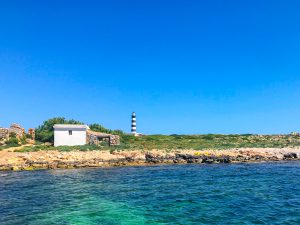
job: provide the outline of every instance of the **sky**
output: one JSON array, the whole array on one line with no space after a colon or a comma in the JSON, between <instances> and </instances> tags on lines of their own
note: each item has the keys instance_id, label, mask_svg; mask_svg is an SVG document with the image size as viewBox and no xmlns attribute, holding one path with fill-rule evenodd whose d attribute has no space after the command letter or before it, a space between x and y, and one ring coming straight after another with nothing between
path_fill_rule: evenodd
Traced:
<instances>
[{"instance_id":1,"label":"sky","mask_svg":"<svg viewBox=\"0 0 300 225\"><path fill-rule=\"evenodd\" d=\"M232 134L241 133L278 134L300 131L300 2L296 0L209 0L140 0L80 1L54 0L48 1L16 0L1 0L0 6L0 127L7 127L14 122L21 124L26 128L39 126L44 120L58 116L81 121L88 124L99 123L109 128L130 131L131 114L134 110L137 115L137 131L146 134L202 134L211 133Z\"/></svg>"}]
</instances>

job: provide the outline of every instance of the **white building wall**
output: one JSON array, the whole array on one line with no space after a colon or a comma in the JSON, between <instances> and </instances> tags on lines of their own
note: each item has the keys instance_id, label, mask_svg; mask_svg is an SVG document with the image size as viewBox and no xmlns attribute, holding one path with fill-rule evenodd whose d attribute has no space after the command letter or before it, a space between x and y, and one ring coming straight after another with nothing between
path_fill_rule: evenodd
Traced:
<instances>
[{"instance_id":1,"label":"white building wall","mask_svg":"<svg viewBox=\"0 0 300 225\"><path fill-rule=\"evenodd\" d=\"M85 145L86 143L86 137L87 133L85 128L55 128L54 131L54 146L68 146ZM72 131L72 135L69 134L70 129Z\"/></svg>"}]
</instances>

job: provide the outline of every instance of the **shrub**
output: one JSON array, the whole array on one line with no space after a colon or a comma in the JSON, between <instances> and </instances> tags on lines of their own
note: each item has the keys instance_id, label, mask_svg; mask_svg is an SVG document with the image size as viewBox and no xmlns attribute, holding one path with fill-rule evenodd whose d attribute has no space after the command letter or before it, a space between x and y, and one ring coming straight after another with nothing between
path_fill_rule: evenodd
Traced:
<instances>
[{"instance_id":1,"label":"shrub","mask_svg":"<svg viewBox=\"0 0 300 225\"><path fill-rule=\"evenodd\" d=\"M209 140L214 140L216 136L217 135L210 134L206 134L208 135L204 135L203 134L202 139Z\"/></svg>"},{"instance_id":2,"label":"shrub","mask_svg":"<svg viewBox=\"0 0 300 225\"><path fill-rule=\"evenodd\" d=\"M4 149L10 148L13 147L17 147L21 145L13 143L11 144L7 144L3 146L0 146L0 151Z\"/></svg>"},{"instance_id":3,"label":"shrub","mask_svg":"<svg viewBox=\"0 0 300 225\"><path fill-rule=\"evenodd\" d=\"M96 123L92 124L90 124L89 127L92 131L105 133L119 135L124 135L124 132L121 130L114 130L108 129L101 125Z\"/></svg>"},{"instance_id":4,"label":"shrub","mask_svg":"<svg viewBox=\"0 0 300 225\"><path fill-rule=\"evenodd\" d=\"M18 145L19 144L19 140L15 137L10 137L9 140L8 139L5 143L8 145L15 145L13 144Z\"/></svg>"},{"instance_id":5,"label":"shrub","mask_svg":"<svg viewBox=\"0 0 300 225\"><path fill-rule=\"evenodd\" d=\"M10 134L9 132L9 137L12 138L16 138L16 133L12 132Z\"/></svg>"},{"instance_id":6,"label":"shrub","mask_svg":"<svg viewBox=\"0 0 300 225\"><path fill-rule=\"evenodd\" d=\"M26 138L31 139L34 137L30 134L26 134Z\"/></svg>"},{"instance_id":7,"label":"shrub","mask_svg":"<svg viewBox=\"0 0 300 225\"><path fill-rule=\"evenodd\" d=\"M27 143L25 134L24 136L21 137L20 140L22 144L26 144Z\"/></svg>"}]
</instances>

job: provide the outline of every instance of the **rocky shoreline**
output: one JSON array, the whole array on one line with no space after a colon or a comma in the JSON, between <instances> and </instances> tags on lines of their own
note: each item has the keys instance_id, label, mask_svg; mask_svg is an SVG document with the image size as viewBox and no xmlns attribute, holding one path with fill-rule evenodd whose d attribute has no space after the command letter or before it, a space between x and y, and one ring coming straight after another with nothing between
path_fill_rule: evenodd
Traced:
<instances>
[{"instance_id":1,"label":"rocky shoreline","mask_svg":"<svg viewBox=\"0 0 300 225\"><path fill-rule=\"evenodd\" d=\"M167 152L155 150L146 152L136 151L107 152L97 151L91 151L83 152L75 151L69 152L49 151L29 152L25 153L11 152L0 152L0 170L24 170L47 169L63 169L74 168L97 167L133 166L142 165L167 164L182 164L193 163L202 164L225 163L261 162L270 161L300 160L300 149L289 148L285 149L243 149L221 150L212 150L202 151L184 150L171 152Z\"/></svg>"}]
</instances>

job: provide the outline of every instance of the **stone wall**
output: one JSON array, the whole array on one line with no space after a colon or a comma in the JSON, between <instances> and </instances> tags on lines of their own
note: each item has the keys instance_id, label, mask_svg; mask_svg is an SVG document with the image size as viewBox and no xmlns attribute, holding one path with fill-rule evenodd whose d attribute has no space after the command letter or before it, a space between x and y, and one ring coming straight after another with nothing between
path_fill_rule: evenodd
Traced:
<instances>
[{"instance_id":1,"label":"stone wall","mask_svg":"<svg viewBox=\"0 0 300 225\"><path fill-rule=\"evenodd\" d=\"M34 128L30 128L28 130L28 134L33 138L31 139L35 140L35 129Z\"/></svg>"},{"instance_id":2,"label":"stone wall","mask_svg":"<svg viewBox=\"0 0 300 225\"><path fill-rule=\"evenodd\" d=\"M109 144L112 145L120 145L120 137L117 135L111 135L109 140Z\"/></svg>"},{"instance_id":3,"label":"stone wall","mask_svg":"<svg viewBox=\"0 0 300 225\"><path fill-rule=\"evenodd\" d=\"M108 142L110 146L119 145L120 143L120 137L117 135L108 134L99 132L95 132L95 131L88 130L87 133L87 144L93 144L98 145L103 141Z\"/></svg>"}]
</instances>

